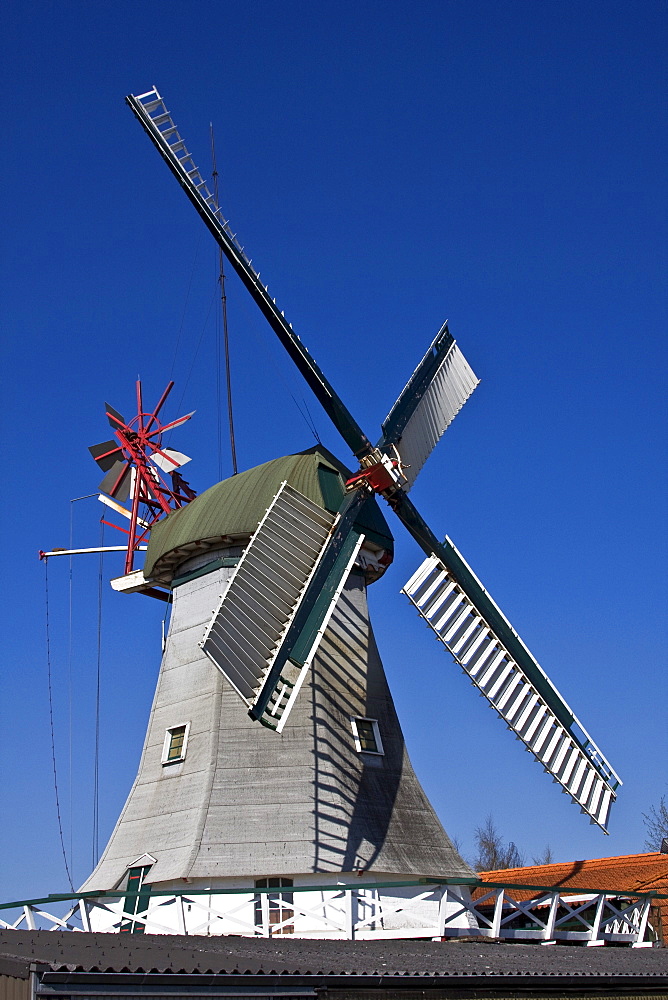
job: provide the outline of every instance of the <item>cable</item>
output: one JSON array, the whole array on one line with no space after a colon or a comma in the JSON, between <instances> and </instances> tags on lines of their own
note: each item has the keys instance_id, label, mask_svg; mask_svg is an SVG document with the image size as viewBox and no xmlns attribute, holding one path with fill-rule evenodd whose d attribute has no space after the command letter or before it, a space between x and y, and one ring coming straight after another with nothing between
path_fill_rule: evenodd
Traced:
<instances>
[{"instance_id":1,"label":"cable","mask_svg":"<svg viewBox=\"0 0 668 1000\"><path fill-rule=\"evenodd\" d=\"M304 421L311 432L319 445L321 441L311 417L303 397L302 400L307 411L306 414L302 409L294 394L290 391L290 395ZM287 383L285 383L287 387Z\"/></svg>"},{"instance_id":2,"label":"cable","mask_svg":"<svg viewBox=\"0 0 668 1000\"><path fill-rule=\"evenodd\" d=\"M70 864L73 869L73 773L72 769L73 753L72 667L73 647L73 558L71 554L69 558L68 585L68 633L67 674L68 696L68 767L69 789L69 829L70 833L69 848ZM74 549L73 540L73 524L74 500L70 500L69 549Z\"/></svg>"},{"instance_id":3,"label":"cable","mask_svg":"<svg viewBox=\"0 0 668 1000\"><path fill-rule=\"evenodd\" d=\"M218 478L218 482L223 479L222 438L223 438L222 415L222 394L221 371L221 332L220 325L221 316L217 311L215 322L215 369L217 429ZM217 281L221 281L222 272L219 270ZM221 284L221 290L225 287Z\"/></svg>"},{"instance_id":4,"label":"cable","mask_svg":"<svg viewBox=\"0 0 668 1000\"><path fill-rule=\"evenodd\" d=\"M271 351L275 358L275 362L272 373L280 379L302 418L319 445L321 440L303 395L301 398L308 415L304 411L299 404L290 384L283 372L285 363L285 354L277 350L277 345L273 339L267 340L262 336L251 322L248 327L262 352ZM294 375L294 370L290 368L292 375Z\"/></svg>"},{"instance_id":5,"label":"cable","mask_svg":"<svg viewBox=\"0 0 668 1000\"><path fill-rule=\"evenodd\" d=\"M192 360L190 367L181 395L177 409L177 412L180 412L188 385L193 372L194 367L201 345L204 333L208 325L213 305L217 297L217 291L214 290L205 319ZM168 431L168 437L167 441L169 442L174 429Z\"/></svg>"},{"instance_id":6,"label":"cable","mask_svg":"<svg viewBox=\"0 0 668 1000\"><path fill-rule=\"evenodd\" d=\"M227 300L225 288L224 255L220 246L218 252L219 269L218 278L220 286L223 328L223 337L225 361L228 420L233 476L238 473L233 417L229 340L227 310ZM213 126L210 122L210 130L212 165L212 170L215 204L219 206L218 173L216 164L215 147ZM217 376L219 435L219 442L223 439L220 426L222 417L220 402L220 346L219 327L217 323L217 341L216 345L217 359ZM222 458L219 457L219 473L222 480ZM219 456L221 447L219 443Z\"/></svg>"},{"instance_id":7,"label":"cable","mask_svg":"<svg viewBox=\"0 0 668 1000\"><path fill-rule=\"evenodd\" d=\"M57 776L53 706L52 676L50 646L49 594L48 579L48 558L44 560L45 566L45 596L46 618L46 643L47 665L49 712L51 741L52 761L56 807L60 842L66 872L71 891L74 892L74 886L68 863L63 834Z\"/></svg>"},{"instance_id":8,"label":"cable","mask_svg":"<svg viewBox=\"0 0 668 1000\"><path fill-rule=\"evenodd\" d=\"M184 325L185 317L198 257L200 245L202 237L202 230L199 231L195 252L185 299L173 354L169 379L172 380L176 364L178 350Z\"/></svg>"},{"instance_id":9,"label":"cable","mask_svg":"<svg viewBox=\"0 0 668 1000\"><path fill-rule=\"evenodd\" d=\"M313 418L310 411L307 403L305 397L301 397L303 402L310 421L311 430L315 437L317 442L320 444L322 443L319 435Z\"/></svg>"},{"instance_id":10,"label":"cable","mask_svg":"<svg viewBox=\"0 0 668 1000\"><path fill-rule=\"evenodd\" d=\"M92 838L93 868L97 865L99 854L99 804L100 718L101 661L102 610L104 553L100 552L99 561L98 584L97 644L96 685L95 720L94 769L93 796L93 827ZM100 547L104 545L104 521L100 519Z\"/></svg>"}]
</instances>

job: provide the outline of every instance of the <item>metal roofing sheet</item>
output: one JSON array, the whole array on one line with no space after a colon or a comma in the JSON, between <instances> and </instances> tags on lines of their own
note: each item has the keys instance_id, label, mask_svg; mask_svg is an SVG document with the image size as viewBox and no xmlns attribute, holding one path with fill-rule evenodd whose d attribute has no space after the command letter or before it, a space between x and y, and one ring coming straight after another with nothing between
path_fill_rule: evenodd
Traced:
<instances>
[{"instance_id":1,"label":"metal roofing sheet","mask_svg":"<svg viewBox=\"0 0 668 1000\"><path fill-rule=\"evenodd\" d=\"M664 949L596 948L502 944L476 941L447 943L417 940L352 941L180 937L169 935L142 936L34 931L0 931L0 957L47 963L52 970L207 975L334 977L390 977L436 979L459 977L502 977L537 976L582 978L608 976L652 978L657 984L668 984L668 952Z\"/></svg>"}]
</instances>

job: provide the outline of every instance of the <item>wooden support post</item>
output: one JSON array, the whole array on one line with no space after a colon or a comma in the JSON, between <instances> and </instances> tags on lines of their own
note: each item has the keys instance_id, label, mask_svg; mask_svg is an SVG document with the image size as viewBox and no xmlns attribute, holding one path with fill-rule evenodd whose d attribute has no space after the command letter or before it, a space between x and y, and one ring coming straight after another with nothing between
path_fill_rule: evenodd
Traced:
<instances>
[{"instance_id":1,"label":"wooden support post","mask_svg":"<svg viewBox=\"0 0 668 1000\"><path fill-rule=\"evenodd\" d=\"M441 938L445 936L445 927L449 894L447 885L444 885L442 891L441 898L439 904L437 928L437 937Z\"/></svg>"},{"instance_id":2,"label":"wooden support post","mask_svg":"<svg viewBox=\"0 0 668 1000\"><path fill-rule=\"evenodd\" d=\"M177 920L180 934L187 935L188 933L185 916L184 899L182 894L178 893L175 897L175 900L177 912Z\"/></svg>"},{"instance_id":3,"label":"wooden support post","mask_svg":"<svg viewBox=\"0 0 668 1000\"><path fill-rule=\"evenodd\" d=\"M355 889L347 889L345 892L345 897L346 939L350 940L354 940L355 925L357 906L357 894Z\"/></svg>"},{"instance_id":4,"label":"wooden support post","mask_svg":"<svg viewBox=\"0 0 668 1000\"><path fill-rule=\"evenodd\" d=\"M558 890L552 894L548 918L543 934L543 942L552 941L554 936L556 921L560 899L560 894Z\"/></svg>"},{"instance_id":5,"label":"wooden support post","mask_svg":"<svg viewBox=\"0 0 668 1000\"><path fill-rule=\"evenodd\" d=\"M642 947L652 947L652 942L645 942L644 939L647 927L651 903L651 898L646 898L643 902L642 907L642 911L639 923L636 939L631 946L635 948Z\"/></svg>"},{"instance_id":6,"label":"wooden support post","mask_svg":"<svg viewBox=\"0 0 668 1000\"><path fill-rule=\"evenodd\" d=\"M262 936L266 938L270 937L270 918L269 897L268 893L261 893L260 898L261 903L262 925Z\"/></svg>"},{"instance_id":7,"label":"wooden support post","mask_svg":"<svg viewBox=\"0 0 668 1000\"><path fill-rule=\"evenodd\" d=\"M604 909L607 897L604 892L598 896L594 920L591 929L591 934L590 938L587 942L587 946L595 946L603 943L599 938Z\"/></svg>"},{"instance_id":8,"label":"wooden support post","mask_svg":"<svg viewBox=\"0 0 668 1000\"><path fill-rule=\"evenodd\" d=\"M505 895L505 890L501 889L497 891L497 893L491 930L491 935L494 939L500 937L502 916L503 914L503 906Z\"/></svg>"},{"instance_id":9,"label":"wooden support post","mask_svg":"<svg viewBox=\"0 0 668 1000\"><path fill-rule=\"evenodd\" d=\"M83 931L90 932L91 928L88 907L87 901L84 899L79 899L78 905Z\"/></svg>"}]
</instances>

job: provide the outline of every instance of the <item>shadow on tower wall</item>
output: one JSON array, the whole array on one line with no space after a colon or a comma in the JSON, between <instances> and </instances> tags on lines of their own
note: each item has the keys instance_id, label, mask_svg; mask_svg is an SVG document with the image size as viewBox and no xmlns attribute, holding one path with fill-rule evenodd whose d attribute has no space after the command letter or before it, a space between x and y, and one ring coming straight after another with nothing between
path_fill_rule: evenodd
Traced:
<instances>
[{"instance_id":1,"label":"shadow on tower wall","mask_svg":"<svg viewBox=\"0 0 668 1000\"><path fill-rule=\"evenodd\" d=\"M312 683L312 720L315 750L315 816L316 870L361 871L373 866L386 844L402 779L405 757L404 741L368 618L365 585L362 577L354 574L350 578L322 642L314 665ZM378 719L384 751L382 756L356 752L350 719L355 716Z\"/></svg>"}]
</instances>

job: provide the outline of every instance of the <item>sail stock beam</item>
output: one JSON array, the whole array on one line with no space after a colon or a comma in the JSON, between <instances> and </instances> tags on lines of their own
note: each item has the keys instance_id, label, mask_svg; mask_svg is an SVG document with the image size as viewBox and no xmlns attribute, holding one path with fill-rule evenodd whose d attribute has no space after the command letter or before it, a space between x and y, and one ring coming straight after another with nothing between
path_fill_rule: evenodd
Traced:
<instances>
[{"instance_id":1,"label":"sail stock beam","mask_svg":"<svg viewBox=\"0 0 668 1000\"><path fill-rule=\"evenodd\" d=\"M372 450L372 445L341 400L271 297L222 213L205 179L195 164L158 91L154 89L139 96L129 95L126 101L140 122L212 234L231 265L254 300L343 438L359 459Z\"/></svg>"}]
</instances>

